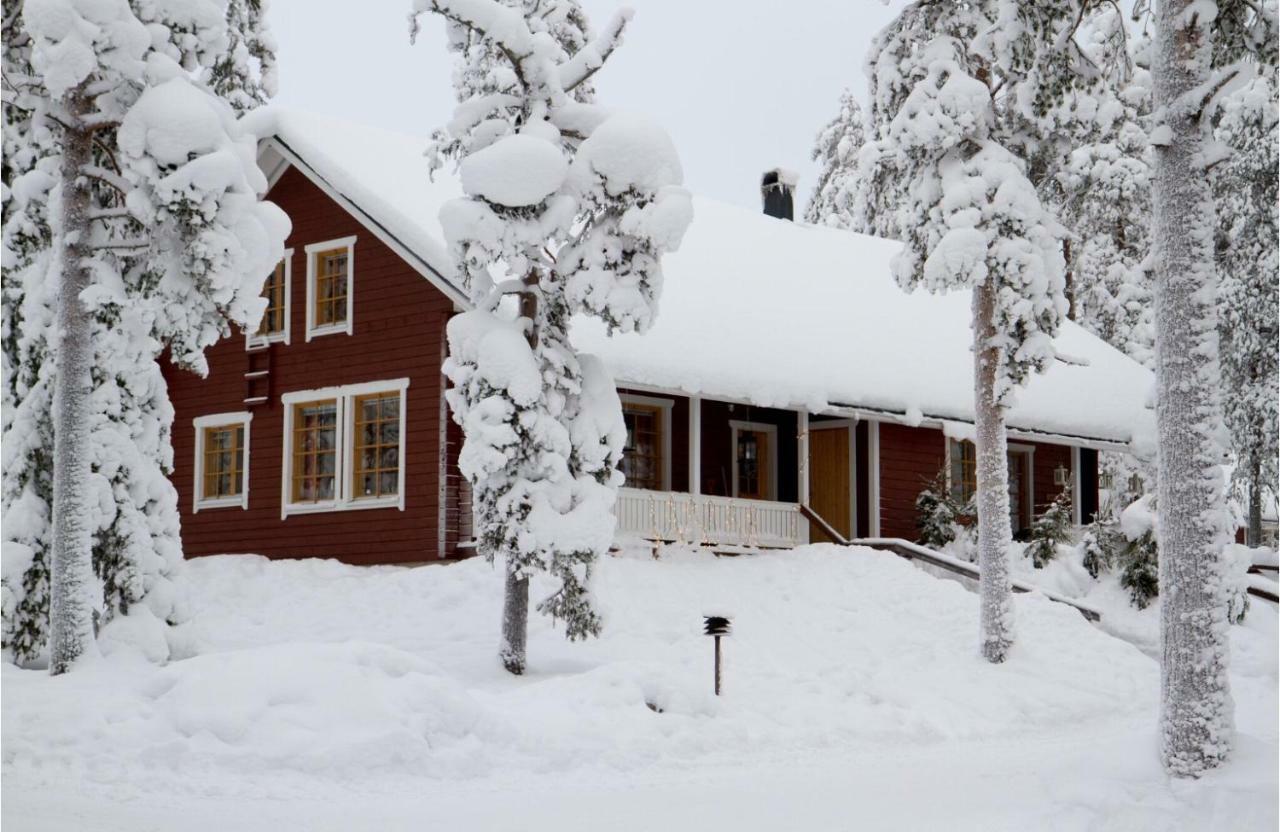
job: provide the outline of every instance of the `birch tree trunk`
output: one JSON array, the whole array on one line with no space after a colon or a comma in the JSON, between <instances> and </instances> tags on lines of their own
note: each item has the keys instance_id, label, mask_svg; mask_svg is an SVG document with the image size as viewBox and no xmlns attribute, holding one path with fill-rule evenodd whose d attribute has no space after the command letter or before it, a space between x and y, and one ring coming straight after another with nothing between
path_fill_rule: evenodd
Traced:
<instances>
[{"instance_id":1,"label":"birch tree trunk","mask_svg":"<svg viewBox=\"0 0 1280 832\"><path fill-rule=\"evenodd\" d=\"M50 582L50 674L66 673L84 653L94 647L91 594L94 584L88 506L89 459L87 412L91 388L91 316L80 297L91 281L88 267L91 196L90 186L80 172L92 159L92 132L86 129L64 130L61 166L61 207L55 243L59 255L60 281L56 312L59 331L54 399L53 535ZM79 87L68 95L68 107L74 122L89 108L87 100Z\"/></svg>"},{"instance_id":2,"label":"birch tree trunk","mask_svg":"<svg viewBox=\"0 0 1280 832\"><path fill-rule=\"evenodd\" d=\"M984 657L993 664L1003 662L1013 641L1013 612L1007 551L1012 539L1008 487L1007 441L1003 409L996 400L996 381L998 366L998 348L992 346L996 335L994 289L988 281L974 286L972 301L975 373L975 428L978 534L979 588L981 610L980 631L981 650Z\"/></svg>"},{"instance_id":3,"label":"birch tree trunk","mask_svg":"<svg viewBox=\"0 0 1280 832\"><path fill-rule=\"evenodd\" d=\"M1197 776L1226 760L1232 746L1233 722L1228 680L1227 608L1222 561L1226 531L1221 448L1217 438L1222 429L1216 305L1217 280L1213 248L1214 208L1203 160L1207 129L1196 90L1209 81L1211 22L1202 19L1196 0L1162 0L1157 6L1157 30L1153 72L1157 113L1169 131L1155 147L1153 236L1155 267L1156 364L1157 387L1159 594L1161 602L1162 690L1160 723L1162 760L1167 771L1176 776Z\"/></svg>"}]
</instances>

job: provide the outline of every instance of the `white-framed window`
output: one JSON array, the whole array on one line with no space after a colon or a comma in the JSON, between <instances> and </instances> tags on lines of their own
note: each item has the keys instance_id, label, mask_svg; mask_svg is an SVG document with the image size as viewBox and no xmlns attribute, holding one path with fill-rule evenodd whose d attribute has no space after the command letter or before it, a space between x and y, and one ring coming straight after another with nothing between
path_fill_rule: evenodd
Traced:
<instances>
[{"instance_id":1,"label":"white-framed window","mask_svg":"<svg viewBox=\"0 0 1280 832\"><path fill-rule=\"evenodd\" d=\"M627 435L620 467L627 487L640 489L669 491L671 487L671 415L674 402L669 399L629 394L620 394Z\"/></svg>"},{"instance_id":2,"label":"white-framed window","mask_svg":"<svg viewBox=\"0 0 1280 832\"><path fill-rule=\"evenodd\" d=\"M231 507L248 509L250 447L250 424L254 414L247 412L232 412L202 416L192 420L195 434L195 456L193 498L193 513L208 509Z\"/></svg>"},{"instance_id":3,"label":"white-framed window","mask_svg":"<svg viewBox=\"0 0 1280 832\"><path fill-rule=\"evenodd\" d=\"M282 518L291 514L390 507L405 509L405 463L408 378L285 393L281 398L284 409L282 484Z\"/></svg>"},{"instance_id":4,"label":"white-framed window","mask_svg":"<svg viewBox=\"0 0 1280 832\"><path fill-rule=\"evenodd\" d=\"M246 349L272 342L280 342L287 345L290 341L291 299L292 292L291 279L293 249L286 249L283 259L278 263L264 284L262 296L269 302L256 330L246 334Z\"/></svg>"},{"instance_id":5,"label":"white-framed window","mask_svg":"<svg viewBox=\"0 0 1280 832\"><path fill-rule=\"evenodd\" d=\"M777 425L735 420L730 420L732 456L732 494L734 498L769 500L777 500L778 450Z\"/></svg>"},{"instance_id":6,"label":"white-framed window","mask_svg":"<svg viewBox=\"0 0 1280 832\"><path fill-rule=\"evenodd\" d=\"M1007 467L1011 528L1014 534L1029 529L1034 517L1034 445L1013 443L1007 443ZM953 499L966 503L976 492L976 449L973 441L950 438L947 443L946 467L948 483Z\"/></svg>"},{"instance_id":7,"label":"white-framed window","mask_svg":"<svg viewBox=\"0 0 1280 832\"><path fill-rule=\"evenodd\" d=\"M306 341L319 336L339 333L352 334L354 306L354 248L356 236L342 238L309 244L305 247L307 270L306 305Z\"/></svg>"}]
</instances>

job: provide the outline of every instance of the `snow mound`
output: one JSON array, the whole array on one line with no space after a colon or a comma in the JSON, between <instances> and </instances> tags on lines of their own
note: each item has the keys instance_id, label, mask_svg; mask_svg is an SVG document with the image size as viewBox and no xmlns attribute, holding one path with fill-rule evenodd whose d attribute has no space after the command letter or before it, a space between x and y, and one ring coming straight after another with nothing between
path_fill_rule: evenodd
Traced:
<instances>
[{"instance_id":1,"label":"snow mound","mask_svg":"<svg viewBox=\"0 0 1280 832\"><path fill-rule=\"evenodd\" d=\"M618 195L634 188L640 191L653 191L669 186L680 185L683 181L683 172L677 151L669 135L661 126L649 119L631 114L615 114L604 122L580 145L573 164L575 178L587 178L591 172L600 176L608 193Z\"/></svg>"},{"instance_id":2,"label":"snow mound","mask_svg":"<svg viewBox=\"0 0 1280 832\"><path fill-rule=\"evenodd\" d=\"M977 654L978 599L956 582L940 580L883 551L818 545L780 553L730 559L668 548L660 560L614 556L598 563L592 588L606 622L601 638L573 644L545 617L530 619L528 674L513 679L495 661L503 569L476 559L446 566L354 568L327 561L272 561L247 555L190 561L192 619L178 629L189 657L160 668L123 651L64 677L3 667L5 798L75 782L100 799L169 803L198 800L368 803L457 788L487 791L569 778L588 793L605 777L686 781L746 770L779 771L826 754L900 763L896 769L1000 764L1072 777L1067 792L1041 795L1040 812L1064 809L1085 794L1100 805L1124 808L1152 800L1172 817L1179 811L1153 749L1159 682L1157 662L1087 623L1074 609L1033 596L1017 596L1018 641L1005 665L991 666ZM1274 784L1275 702L1276 656L1274 610L1267 607L1231 633L1252 677L1240 680L1242 758L1253 761L1233 773L1242 790L1224 804L1275 822L1254 781ZM712 694L712 640L702 635L704 611L733 610L733 635L723 645L725 694ZM535 577L531 602L552 591L552 584ZM1062 756L1096 761L1096 766L1058 765ZM1092 814L1059 828L1089 829ZM1099 756L1094 742L1127 750ZM1026 761L1001 763L1015 749Z\"/></svg>"},{"instance_id":3,"label":"snow mound","mask_svg":"<svg viewBox=\"0 0 1280 832\"><path fill-rule=\"evenodd\" d=\"M503 137L493 144L466 157L460 164L460 174L463 190L469 195L482 197L492 203L510 207L523 207L536 205L560 188L568 171L568 162L559 149L545 139L525 134Z\"/></svg>"}]
</instances>

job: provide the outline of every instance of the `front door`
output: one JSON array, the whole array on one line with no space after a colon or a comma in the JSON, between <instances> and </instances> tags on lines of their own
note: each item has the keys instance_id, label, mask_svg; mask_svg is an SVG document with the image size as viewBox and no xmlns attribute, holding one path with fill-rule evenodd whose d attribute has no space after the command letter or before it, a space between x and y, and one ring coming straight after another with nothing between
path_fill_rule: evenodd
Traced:
<instances>
[{"instance_id":1,"label":"front door","mask_svg":"<svg viewBox=\"0 0 1280 832\"><path fill-rule=\"evenodd\" d=\"M810 507L836 531L847 540L852 537L851 516L852 497L850 475L850 430L846 427L815 429L810 425L809 447ZM815 523L810 523L810 542L835 542Z\"/></svg>"}]
</instances>

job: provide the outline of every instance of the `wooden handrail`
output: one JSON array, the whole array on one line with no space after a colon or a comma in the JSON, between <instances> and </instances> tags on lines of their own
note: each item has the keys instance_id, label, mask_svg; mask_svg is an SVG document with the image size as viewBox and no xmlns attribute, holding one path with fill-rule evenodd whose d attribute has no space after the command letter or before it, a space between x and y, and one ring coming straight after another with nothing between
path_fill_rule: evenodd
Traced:
<instances>
[{"instance_id":1,"label":"wooden handrail","mask_svg":"<svg viewBox=\"0 0 1280 832\"><path fill-rule=\"evenodd\" d=\"M904 539L892 538L867 538L849 541L848 545L862 545L891 552L909 560L919 560L929 564L974 580L979 580L979 568L973 564L960 560ZM1052 601L1073 607L1088 620L1098 622L1102 617L1100 610L1019 580L1012 580L1012 591L1020 593L1039 592Z\"/></svg>"},{"instance_id":2,"label":"wooden handrail","mask_svg":"<svg viewBox=\"0 0 1280 832\"><path fill-rule=\"evenodd\" d=\"M807 504L801 502L800 507L800 511L803 516L811 522L815 524L834 542L839 545L851 545L847 539L831 526L829 522Z\"/></svg>"}]
</instances>

